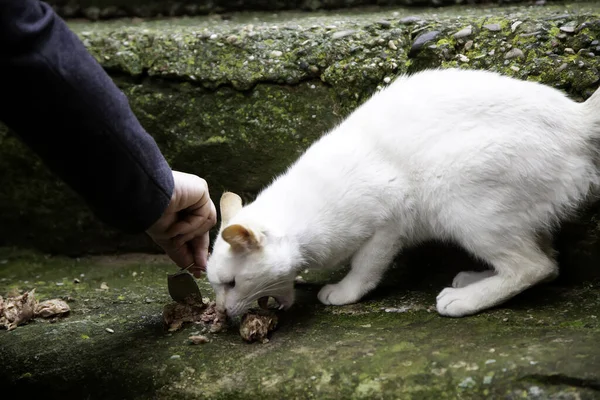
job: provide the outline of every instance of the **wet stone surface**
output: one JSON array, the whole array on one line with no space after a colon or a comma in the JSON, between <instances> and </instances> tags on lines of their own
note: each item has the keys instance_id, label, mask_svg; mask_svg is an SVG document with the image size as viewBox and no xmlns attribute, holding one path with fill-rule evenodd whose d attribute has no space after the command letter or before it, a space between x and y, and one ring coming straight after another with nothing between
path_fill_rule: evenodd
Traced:
<instances>
[{"instance_id":1,"label":"wet stone surface","mask_svg":"<svg viewBox=\"0 0 600 400\"><path fill-rule=\"evenodd\" d=\"M0 253L0 294L16 288L25 290L35 287L38 298L66 298L72 312L52 323L38 320L10 331L0 330L1 387L15 389L25 397L42 394L48 397L104 399L146 398L167 399L204 398L208 399L241 398L400 398L415 399L484 398L595 399L600 395L600 281L558 282L533 289L499 308L467 319L442 318L433 309L435 296L460 268L446 260L428 271L416 266L437 260L414 257L391 271L383 286L359 304L329 308L318 303L315 296L321 284L340 278L340 274L302 273L304 283L297 285L298 303L280 316L277 329L271 334L268 343L246 343L235 328L215 334L200 332L199 325L190 324L170 334L162 325L162 306L169 302L165 276L175 268L162 257L145 255L75 259L49 257L4 249ZM192 345L189 336L206 335L207 343ZM199 282L203 295L213 297L209 287L203 278Z\"/></svg>"}]
</instances>

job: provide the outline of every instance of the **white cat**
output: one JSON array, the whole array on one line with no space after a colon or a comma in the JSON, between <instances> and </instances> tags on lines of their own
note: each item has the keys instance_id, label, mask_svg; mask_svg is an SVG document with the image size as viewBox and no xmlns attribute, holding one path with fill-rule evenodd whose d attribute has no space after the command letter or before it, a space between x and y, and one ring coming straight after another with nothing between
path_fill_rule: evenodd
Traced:
<instances>
[{"instance_id":1,"label":"white cat","mask_svg":"<svg viewBox=\"0 0 600 400\"><path fill-rule=\"evenodd\" d=\"M551 244L552 231L560 220L573 214L600 184L600 90L584 103L574 102L557 89L484 71L447 69L426 71L399 78L355 110L344 122L319 139L282 175L257 196L256 200L243 208L240 196L226 192L221 199L222 224L207 267L207 276L217 295L217 305L231 316L243 314L255 300L272 295L284 309L294 303L294 278L300 269L338 267L350 260L352 270L338 283L323 286L318 295L320 302L332 306L356 302L377 286L395 255L402 249L432 239L456 243L494 268L488 272L462 272L437 296L437 309L440 314L459 318L498 305L535 284L557 277L558 270Z\"/></svg>"}]
</instances>

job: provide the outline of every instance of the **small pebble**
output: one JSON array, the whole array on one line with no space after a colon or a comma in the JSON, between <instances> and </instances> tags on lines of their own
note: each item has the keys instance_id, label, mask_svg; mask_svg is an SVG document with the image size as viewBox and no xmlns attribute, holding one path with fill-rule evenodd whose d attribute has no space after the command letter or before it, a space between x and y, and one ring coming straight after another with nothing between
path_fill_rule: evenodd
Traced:
<instances>
[{"instance_id":1,"label":"small pebble","mask_svg":"<svg viewBox=\"0 0 600 400\"><path fill-rule=\"evenodd\" d=\"M470 40L466 42L464 46L464 50L466 51L470 50L473 46L474 42L471 40Z\"/></svg>"},{"instance_id":2,"label":"small pebble","mask_svg":"<svg viewBox=\"0 0 600 400\"><path fill-rule=\"evenodd\" d=\"M518 21L514 22L511 26L511 31L514 33L518 27L522 24L522 21Z\"/></svg>"},{"instance_id":3,"label":"small pebble","mask_svg":"<svg viewBox=\"0 0 600 400\"><path fill-rule=\"evenodd\" d=\"M485 28L490 31L496 32L501 30L501 26L498 24L494 23L492 24L487 24L483 26Z\"/></svg>"},{"instance_id":4,"label":"small pebble","mask_svg":"<svg viewBox=\"0 0 600 400\"><path fill-rule=\"evenodd\" d=\"M440 31L431 31L423 34L417 37L413 43L411 47L409 55L413 55L417 52L427 43L431 41L436 39L440 33Z\"/></svg>"},{"instance_id":5,"label":"small pebble","mask_svg":"<svg viewBox=\"0 0 600 400\"><path fill-rule=\"evenodd\" d=\"M516 66L512 66L509 68L515 72L519 72L520 70L520 68Z\"/></svg>"},{"instance_id":6,"label":"small pebble","mask_svg":"<svg viewBox=\"0 0 600 400\"><path fill-rule=\"evenodd\" d=\"M315 73L319 72L319 68L313 65L312 64L309 68L309 70L314 73Z\"/></svg>"},{"instance_id":7,"label":"small pebble","mask_svg":"<svg viewBox=\"0 0 600 400\"><path fill-rule=\"evenodd\" d=\"M56 286L62 286L65 284L62 282L56 282Z\"/></svg>"},{"instance_id":8,"label":"small pebble","mask_svg":"<svg viewBox=\"0 0 600 400\"><path fill-rule=\"evenodd\" d=\"M523 51L517 48L512 48L514 49L509 50L504 56L505 59L522 58L524 58L524 54Z\"/></svg>"},{"instance_id":9,"label":"small pebble","mask_svg":"<svg viewBox=\"0 0 600 400\"><path fill-rule=\"evenodd\" d=\"M272 52L271 50L270 56L273 58L277 58L282 56L283 54L283 52L278 50L273 50Z\"/></svg>"},{"instance_id":10,"label":"small pebble","mask_svg":"<svg viewBox=\"0 0 600 400\"><path fill-rule=\"evenodd\" d=\"M78 278L74 278L73 283L78 284L76 283L80 283L80 280Z\"/></svg>"},{"instance_id":11,"label":"small pebble","mask_svg":"<svg viewBox=\"0 0 600 400\"><path fill-rule=\"evenodd\" d=\"M565 48L564 51L565 52L563 53L570 54L574 55L575 53L575 51L571 48Z\"/></svg>"},{"instance_id":12,"label":"small pebble","mask_svg":"<svg viewBox=\"0 0 600 400\"><path fill-rule=\"evenodd\" d=\"M494 359L489 359L488 361L487 359L485 363L486 365L494 363L497 361Z\"/></svg>"},{"instance_id":13,"label":"small pebble","mask_svg":"<svg viewBox=\"0 0 600 400\"><path fill-rule=\"evenodd\" d=\"M357 32L354 30L345 30L343 31L338 31L333 33L332 35L332 39L339 39L353 34Z\"/></svg>"},{"instance_id":14,"label":"small pebble","mask_svg":"<svg viewBox=\"0 0 600 400\"><path fill-rule=\"evenodd\" d=\"M492 376L485 376L483 380L483 384L484 384L488 385L492 383Z\"/></svg>"},{"instance_id":15,"label":"small pebble","mask_svg":"<svg viewBox=\"0 0 600 400\"><path fill-rule=\"evenodd\" d=\"M172 359L179 359L181 358L180 355L173 355L169 358Z\"/></svg>"},{"instance_id":16,"label":"small pebble","mask_svg":"<svg viewBox=\"0 0 600 400\"><path fill-rule=\"evenodd\" d=\"M105 330L109 333L114 333L114 330L110 328L106 328Z\"/></svg>"},{"instance_id":17,"label":"small pebble","mask_svg":"<svg viewBox=\"0 0 600 400\"><path fill-rule=\"evenodd\" d=\"M560 30L567 33L572 33L574 32L576 28L574 24L573 23L569 23L569 24L564 25L560 27Z\"/></svg>"},{"instance_id":18,"label":"small pebble","mask_svg":"<svg viewBox=\"0 0 600 400\"><path fill-rule=\"evenodd\" d=\"M419 17L415 16L409 16L402 18L398 21L403 24L407 24L414 23L422 21L423 20Z\"/></svg>"},{"instance_id":19,"label":"small pebble","mask_svg":"<svg viewBox=\"0 0 600 400\"><path fill-rule=\"evenodd\" d=\"M468 57L462 54L459 54L458 57L461 62L466 63L470 61Z\"/></svg>"},{"instance_id":20,"label":"small pebble","mask_svg":"<svg viewBox=\"0 0 600 400\"><path fill-rule=\"evenodd\" d=\"M475 382L472 377L466 377L461 383L460 382L458 386L462 388L473 387L475 384Z\"/></svg>"},{"instance_id":21,"label":"small pebble","mask_svg":"<svg viewBox=\"0 0 600 400\"><path fill-rule=\"evenodd\" d=\"M397 46L395 44L393 40L390 40L388 43L388 47L393 50L397 50Z\"/></svg>"},{"instance_id":22,"label":"small pebble","mask_svg":"<svg viewBox=\"0 0 600 400\"><path fill-rule=\"evenodd\" d=\"M389 28L391 25L390 21L382 20L377 22L381 27L385 28Z\"/></svg>"},{"instance_id":23,"label":"small pebble","mask_svg":"<svg viewBox=\"0 0 600 400\"><path fill-rule=\"evenodd\" d=\"M104 282L102 282L100 286L100 289L103 290L107 290L109 289L108 285Z\"/></svg>"},{"instance_id":24,"label":"small pebble","mask_svg":"<svg viewBox=\"0 0 600 400\"><path fill-rule=\"evenodd\" d=\"M529 388L529 393L531 396L535 396L538 397L542 395L543 391L537 386L533 386Z\"/></svg>"},{"instance_id":25,"label":"small pebble","mask_svg":"<svg viewBox=\"0 0 600 400\"><path fill-rule=\"evenodd\" d=\"M455 38L462 38L468 36L472 34L472 28L473 27L469 26L465 28L464 28L457 32L452 36Z\"/></svg>"},{"instance_id":26,"label":"small pebble","mask_svg":"<svg viewBox=\"0 0 600 400\"><path fill-rule=\"evenodd\" d=\"M212 40L213 40L217 39L218 35L217 34L213 34L208 37Z\"/></svg>"},{"instance_id":27,"label":"small pebble","mask_svg":"<svg viewBox=\"0 0 600 400\"><path fill-rule=\"evenodd\" d=\"M567 62L562 64L556 69L556 72L561 72L567 68L568 66Z\"/></svg>"},{"instance_id":28,"label":"small pebble","mask_svg":"<svg viewBox=\"0 0 600 400\"><path fill-rule=\"evenodd\" d=\"M391 78L389 77L385 77L384 80L385 83L387 84L391 82Z\"/></svg>"}]
</instances>

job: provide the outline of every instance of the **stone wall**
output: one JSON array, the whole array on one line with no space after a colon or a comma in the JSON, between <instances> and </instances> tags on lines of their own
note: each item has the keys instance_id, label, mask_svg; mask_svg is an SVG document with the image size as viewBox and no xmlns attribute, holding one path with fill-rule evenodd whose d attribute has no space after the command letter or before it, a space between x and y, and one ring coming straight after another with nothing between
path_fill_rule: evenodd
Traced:
<instances>
[{"instance_id":1,"label":"stone wall","mask_svg":"<svg viewBox=\"0 0 600 400\"><path fill-rule=\"evenodd\" d=\"M403 9L357 13L320 14L283 13L278 16L264 15L256 19L241 14L225 21L207 17L175 21L82 23L71 21L72 27L129 98L137 117L156 139L172 167L206 177L216 202L224 189L240 192L249 200L318 138L369 96L399 74L437 67L485 68L558 87L580 102L598 87L600 60L600 4L583 3L579 6L510 7L498 9L464 8L414 13ZM100 224L74 194L47 172L39 160L9 133L0 130L0 245L31 247L44 251L71 254L91 252L146 251L155 249L144 236L124 236ZM598 247L596 217L593 213L571 226L564 254L593 262Z\"/></svg>"}]
</instances>

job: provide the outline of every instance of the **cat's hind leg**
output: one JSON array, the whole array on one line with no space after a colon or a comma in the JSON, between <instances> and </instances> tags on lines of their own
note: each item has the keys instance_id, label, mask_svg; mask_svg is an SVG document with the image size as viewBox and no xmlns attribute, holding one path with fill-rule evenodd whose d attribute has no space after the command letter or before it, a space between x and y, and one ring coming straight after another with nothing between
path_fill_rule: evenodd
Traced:
<instances>
[{"instance_id":1,"label":"cat's hind leg","mask_svg":"<svg viewBox=\"0 0 600 400\"><path fill-rule=\"evenodd\" d=\"M400 249L400 242L398 234L391 229L380 229L353 255L351 262L351 269L348 273L340 282L333 284L329 284L323 287L318 294L318 298L323 304L330 305L342 305L354 303L358 301L379 284L384 273Z\"/></svg>"},{"instance_id":2,"label":"cat's hind leg","mask_svg":"<svg viewBox=\"0 0 600 400\"><path fill-rule=\"evenodd\" d=\"M484 271L464 271L457 274L452 283L452 288L462 288L479 281L492 276L496 274L494 270L486 270Z\"/></svg>"},{"instance_id":3,"label":"cat's hind leg","mask_svg":"<svg viewBox=\"0 0 600 400\"><path fill-rule=\"evenodd\" d=\"M437 310L441 315L453 317L461 317L477 313L500 304L508 300L532 286L555 277L558 272L558 266L551 253L541 248L538 241L522 239L516 240L509 245L502 246L501 241L492 241L485 245L480 244L481 248L470 246L477 256L484 259L493 266L495 273L462 287L445 288L437 297Z\"/></svg>"}]
</instances>

